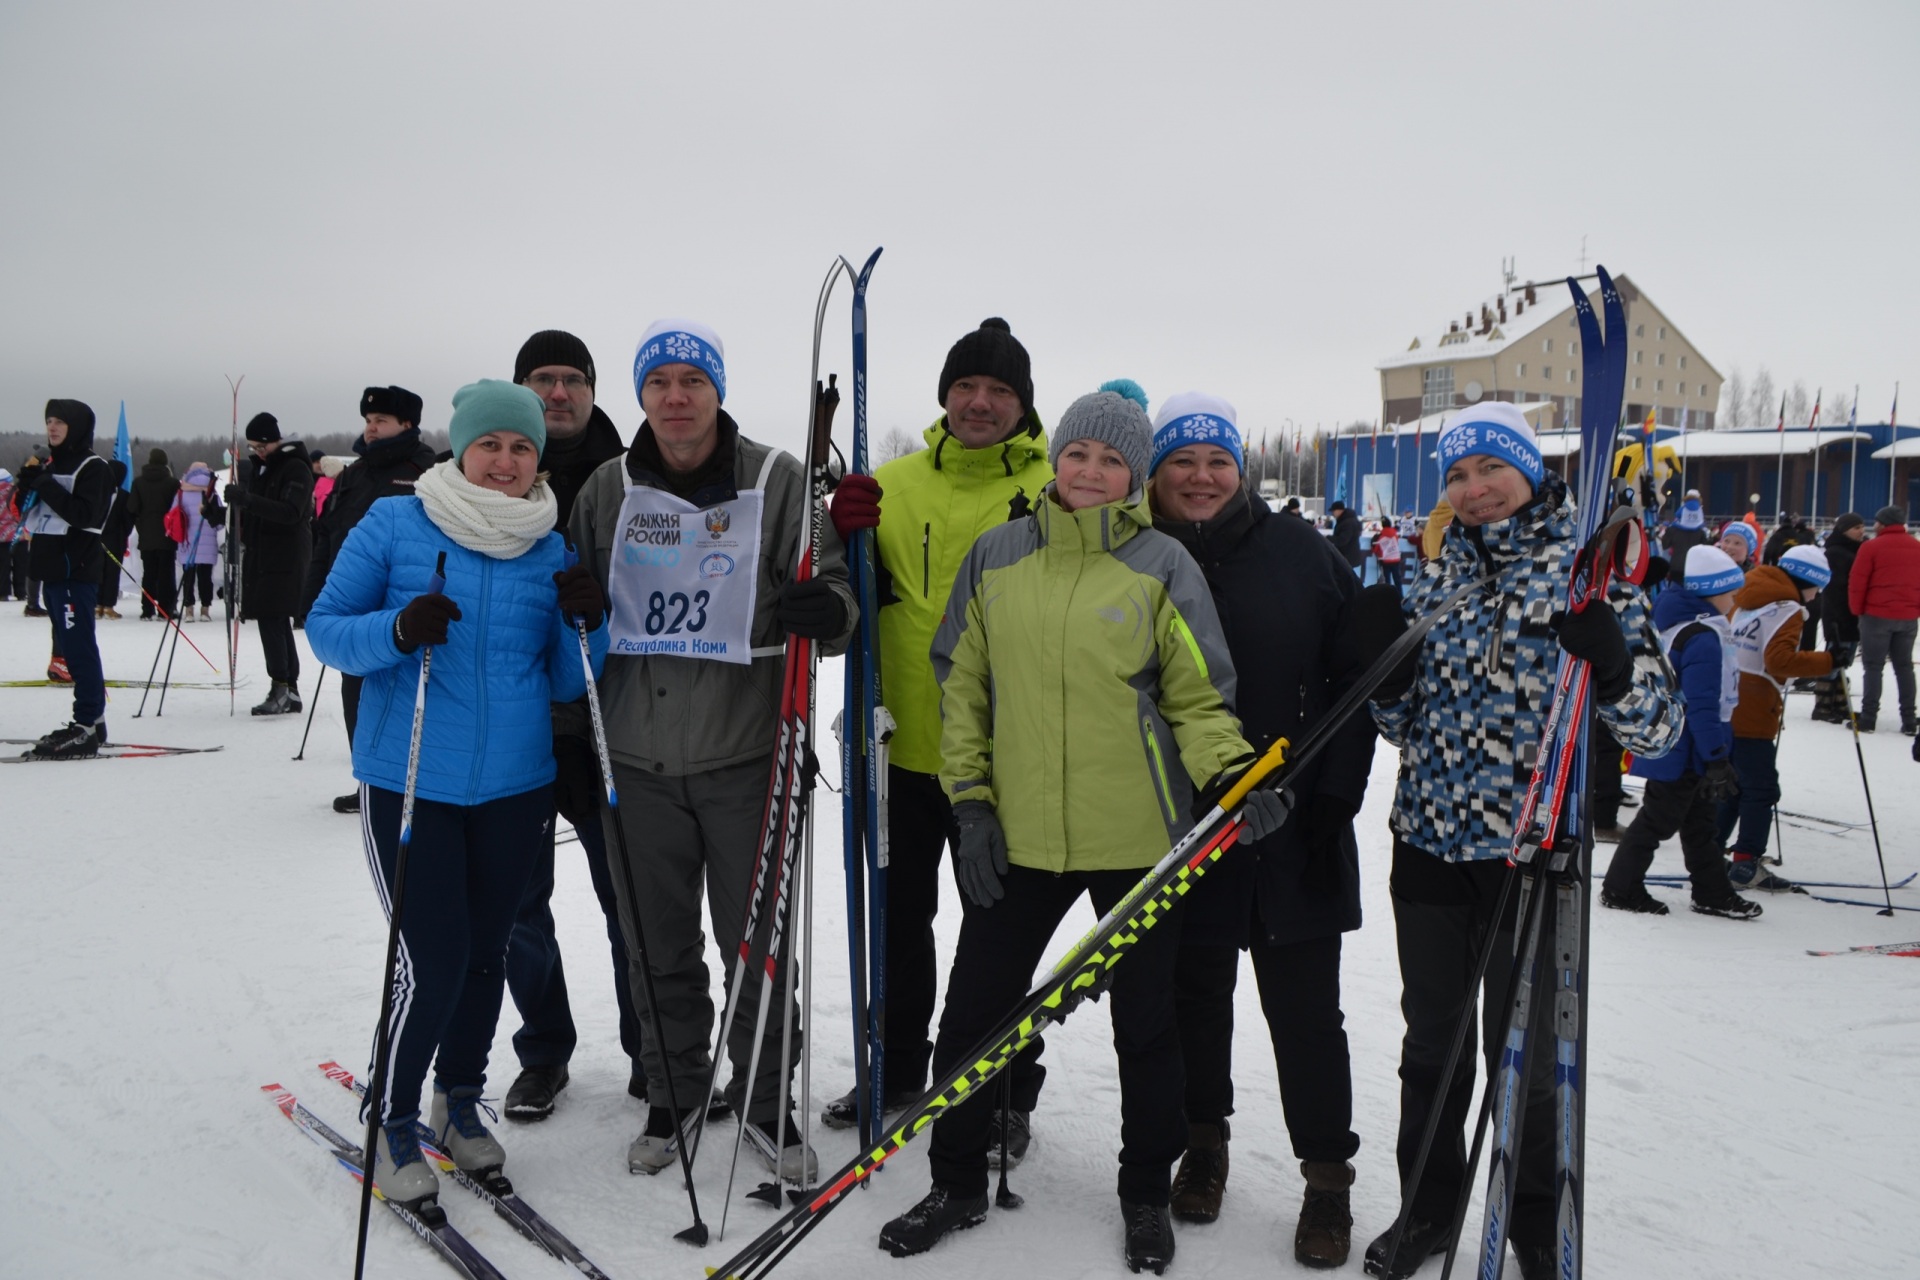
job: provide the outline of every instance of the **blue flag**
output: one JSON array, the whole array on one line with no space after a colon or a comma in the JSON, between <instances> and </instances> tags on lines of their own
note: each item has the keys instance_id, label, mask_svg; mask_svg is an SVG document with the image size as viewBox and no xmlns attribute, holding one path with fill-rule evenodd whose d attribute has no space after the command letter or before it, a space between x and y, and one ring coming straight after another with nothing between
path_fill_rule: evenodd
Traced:
<instances>
[{"instance_id":1,"label":"blue flag","mask_svg":"<svg viewBox=\"0 0 1920 1280\"><path fill-rule=\"evenodd\" d=\"M120 401L119 416L113 459L126 465L126 473L121 483L123 490L130 491L133 473L131 448L124 401Z\"/></svg>"},{"instance_id":2,"label":"blue flag","mask_svg":"<svg viewBox=\"0 0 1920 1280\"><path fill-rule=\"evenodd\" d=\"M1332 497L1334 501L1348 502L1348 463L1346 459L1341 459L1338 465L1337 476Z\"/></svg>"}]
</instances>

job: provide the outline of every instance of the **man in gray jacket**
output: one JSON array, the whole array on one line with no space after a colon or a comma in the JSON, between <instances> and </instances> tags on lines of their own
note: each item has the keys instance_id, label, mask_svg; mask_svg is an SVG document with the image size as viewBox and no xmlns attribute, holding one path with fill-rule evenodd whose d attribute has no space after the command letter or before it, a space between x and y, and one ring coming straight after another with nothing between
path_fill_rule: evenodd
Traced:
<instances>
[{"instance_id":1,"label":"man in gray jacket","mask_svg":"<svg viewBox=\"0 0 1920 1280\"><path fill-rule=\"evenodd\" d=\"M845 647L855 616L841 541L824 522L819 563L809 581L795 580L810 499L803 467L790 456L745 437L722 407L726 385L723 347L713 330L689 320L663 320L643 337L633 370L645 420L626 454L598 467L579 495L570 524L573 541L613 601L610 651L600 692L664 1042L649 1035L644 1051L650 1106L646 1129L629 1149L630 1170L654 1173L678 1159L668 1145L676 1129L665 1081L685 1114L704 1098L715 1014L700 918L703 884L713 934L723 957L737 955L768 791L787 635L809 637L831 653ZM765 1139L756 1149L772 1152L781 1090L793 1067L781 1059L782 1018L769 1010L751 1098L744 1098L761 978L755 971L726 1037L734 1074L726 1098ZM652 1031L626 883L613 876L629 944L631 987L643 1025ZM789 1115L778 1165L782 1177L813 1179L818 1165ZM769 899L755 943L763 946L773 907ZM789 947L774 978L783 990ZM609 824L607 845L617 859L619 844Z\"/></svg>"}]
</instances>

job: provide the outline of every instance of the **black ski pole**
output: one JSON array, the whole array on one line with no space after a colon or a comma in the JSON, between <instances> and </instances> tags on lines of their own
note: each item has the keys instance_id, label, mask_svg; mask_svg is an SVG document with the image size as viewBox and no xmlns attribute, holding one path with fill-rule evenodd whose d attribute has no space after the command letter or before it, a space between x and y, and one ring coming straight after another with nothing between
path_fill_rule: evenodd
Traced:
<instances>
[{"instance_id":1,"label":"black ski pole","mask_svg":"<svg viewBox=\"0 0 1920 1280\"><path fill-rule=\"evenodd\" d=\"M709 1240L709 1229L700 1216L692 1173L690 1157L677 1098L645 940L639 900L632 875L631 861L606 739L596 681L591 666L590 648L584 619L577 616L573 618L581 656L598 762L614 829L623 885L633 924L632 955L638 961L654 1042L662 1065L668 1105L681 1140L676 1143L694 1223L674 1237L701 1247ZM744 1128L748 1098L741 1102L741 1123Z\"/></svg>"},{"instance_id":2,"label":"black ski pole","mask_svg":"<svg viewBox=\"0 0 1920 1280\"><path fill-rule=\"evenodd\" d=\"M424 716L433 646L423 646L412 721L398 844L396 853L380 1015L376 1030L373 1065L369 1085L366 1142L362 1160L362 1190L357 1231L355 1280L363 1276L373 1187L378 1130L383 1119L382 1108L388 1074L387 1061L398 945L405 898L406 872L411 841ZM438 595L444 588L445 551L439 554L429 593Z\"/></svg>"},{"instance_id":3,"label":"black ski pole","mask_svg":"<svg viewBox=\"0 0 1920 1280\"><path fill-rule=\"evenodd\" d=\"M305 748L320 698L320 691L324 684L327 668L323 663L310 696L309 713L298 753L292 759L296 761L303 760Z\"/></svg>"},{"instance_id":4,"label":"black ski pole","mask_svg":"<svg viewBox=\"0 0 1920 1280\"><path fill-rule=\"evenodd\" d=\"M1875 914L1892 918L1894 914L1884 861L1884 857L1861 745L1860 733L1848 682L1844 671L1835 672L1839 680L1841 692L1846 703L1856 752L1856 757L1864 792L1886 903L1886 908Z\"/></svg>"},{"instance_id":5,"label":"black ski pole","mask_svg":"<svg viewBox=\"0 0 1920 1280\"><path fill-rule=\"evenodd\" d=\"M173 640L168 651L168 659L162 677L160 695L156 708L156 718L162 717L164 713L164 704L170 685L171 671L178 645L179 634L176 628Z\"/></svg>"},{"instance_id":6,"label":"black ski pole","mask_svg":"<svg viewBox=\"0 0 1920 1280\"><path fill-rule=\"evenodd\" d=\"M995 1199L996 1208L1015 1209L1024 1205L1024 1198L1011 1190L1008 1181L1008 1167L1009 1125L1012 1078L1012 1071L1002 1072L1000 1095L1000 1154L998 1184Z\"/></svg>"},{"instance_id":7,"label":"black ski pole","mask_svg":"<svg viewBox=\"0 0 1920 1280\"><path fill-rule=\"evenodd\" d=\"M132 718L140 718L144 711L148 695L153 687L155 674L158 670L161 652L166 648L168 637L167 631L163 629L160 635L153 661L144 688L139 708Z\"/></svg>"}]
</instances>

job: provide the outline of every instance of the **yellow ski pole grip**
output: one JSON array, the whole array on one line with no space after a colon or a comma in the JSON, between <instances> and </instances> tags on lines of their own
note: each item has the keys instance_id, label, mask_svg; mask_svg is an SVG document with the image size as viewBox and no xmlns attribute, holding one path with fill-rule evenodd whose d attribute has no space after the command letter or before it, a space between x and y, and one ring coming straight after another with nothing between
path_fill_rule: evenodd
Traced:
<instances>
[{"instance_id":1,"label":"yellow ski pole grip","mask_svg":"<svg viewBox=\"0 0 1920 1280\"><path fill-rule=\"evenodd\" d=\"M1279 737L1241 777L1220 800L1220 809L1231 812L1258 783L1284 762L1286 752L1290 745L1288 738Z\"/></svg>"}]
</instances>

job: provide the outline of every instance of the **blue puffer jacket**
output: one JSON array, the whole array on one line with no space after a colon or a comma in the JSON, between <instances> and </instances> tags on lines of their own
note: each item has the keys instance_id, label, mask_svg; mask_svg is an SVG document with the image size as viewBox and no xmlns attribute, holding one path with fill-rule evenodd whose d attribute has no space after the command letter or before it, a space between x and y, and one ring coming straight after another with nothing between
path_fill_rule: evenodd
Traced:
<instances>
[{"instance_id":1,"label":"blue puffer jacket","mask_svg":"<svg viewBox=\"0 0 1920 1280\"><path fill-rule=\"evenodd\" d=\"M1451 862L1507 857L1511 851L1513 817L1527 786L1556 679L1560 649L1548 621L1564 604L1575 550L1573 513L1560 477L1548 472L1537 500L1505 520L1468 530L1456 521L1447 530L1442 551L1408 593L1404 611L1417 618L1462 582L1494 573L1493 583L1468 597L1425 636L1413 687L1398 700L1371 704L1381 735L1403 751L1390 828L1409 845ZM1617 702L1598 706L1598 717L1624 747L1646 757L1667 753L1684 727L1684 713L1640 592L1628 588L1614 604L1635 668L1630 691Z\"/></svg>"},{"instance_id":2,"label":"blue puffer jacket","mask_svg":"<svg viewBox=\"0 0 1920 1280\"><path fill-rule=\"evenodd\" d=\"M563 568L564 540L554 532L517 559L498 560L458 546L432 523L418 497L391 497L375 502L343 543L326 584L308 615L306 631L316 658L337 670L364 677L353 749L355 777L374 786L403 791L421 653L401 653L392 636L398 610L428 590L438 554L446 552L446 593L461 607L462 619L449 625L447 643L435 648L426 703L418 783L420 797L467 807L538 788L555 780L549 703L577 700L586 691L575 631L558 610L553 574ZM606 627L588 634L597 677L606 650Z\"/></svg>"},{"instance_id":3,"label":"blue puffer jacket","mask_svg":"<svg viewBox=\"0 0 1920 1280\"><path fill-rule=\"evenodd\" d=\"M1738 671L1732 660L1730 626L1705 600L1670 583L1654 604L1653 617L1675 672L1686 710L1686 725L1678 744L1663 756L1648 758L1635 756L1630 772L1649 780L1674 781L1686 773L1703 774L1710 763L1729 758L1732 737L1731 717L1738 698Z\"/></svg>"}]
</instances>

